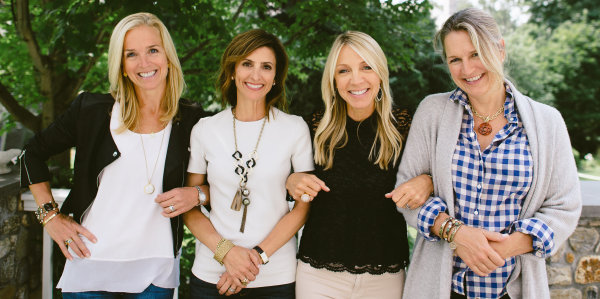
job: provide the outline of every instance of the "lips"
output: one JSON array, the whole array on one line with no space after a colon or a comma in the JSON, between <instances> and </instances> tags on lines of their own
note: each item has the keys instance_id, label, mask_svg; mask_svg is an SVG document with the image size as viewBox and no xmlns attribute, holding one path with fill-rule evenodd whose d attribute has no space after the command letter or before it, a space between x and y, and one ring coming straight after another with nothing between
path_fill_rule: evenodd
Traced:
<instances>
[{"instance_id":1,"label":"lips","mask_svg":"<svg viewBox=\"0 0 600 299\"><path fill-rule=\"evenodd\" d=\"M265 85L263 84L254 84L247 82L245 82L245 84L248 88L253 90L257 90L263 87Z\"/></svg>"},{"instance_id":2,"label":"lips","mask_svg":"<svg viewBox=\"0 0 600 299\"><path fill-rule=\"evenodd\" d=\"M157 73L157 70L153 70L153 71L141 73L138 73L139 76L143 78L146 78L151 77Z\"/></svg>"},{"instance_id":3,"label":"lips","mask_svg":"<svg viewBox=\"0 0 600 299\"><path fill-rule=\"evenodd\" d=\"M480 79L483 75L484 74L478 74L480 75L473 77L464 79L466 80L466 81L470 83L473 82L474 82Z\"/></svg>"},{"instance_id":4,"label":"lips","mask_svg":"<svg viewBox=\"0 0 600 299\"><path fill-rule=\"evenodd\" d=\"M360 90L354 90L348 91L353 95L360 95L365 94L368 90L368 88Z\"/></svg>"}]
</instances>

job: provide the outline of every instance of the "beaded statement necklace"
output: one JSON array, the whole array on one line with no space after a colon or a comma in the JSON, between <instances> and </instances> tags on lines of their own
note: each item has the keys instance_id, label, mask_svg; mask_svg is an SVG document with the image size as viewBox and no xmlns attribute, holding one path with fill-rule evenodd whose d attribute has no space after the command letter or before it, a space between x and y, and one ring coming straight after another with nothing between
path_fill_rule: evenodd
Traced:
<instances>
[{"instance_id":1,"label":"beaded statement necklace","mask_svg":"<svg viewBox=\"0 0 600 299\"><path fill-rule=\"evenodd\" d=\"M250 192L246 187L248 176L256 165L256 161L258 160L257 149L260 142L267 118L265 117L262 124L254 150L248 155L248 159L243 163L242 159L243 157L242 153L238 150L236 130L236 117L234 108L232 108L233 120L233 128L235 147L235 151L232 155L235 161L236 166L234 171L240 178L239 187L232 201L231 208L232 210L239 211L242 205L244 206L242 220L240 228L240 232L244 232L247 211L247 207L250 203L249 196Z\"/></svg>"}]
</instances>

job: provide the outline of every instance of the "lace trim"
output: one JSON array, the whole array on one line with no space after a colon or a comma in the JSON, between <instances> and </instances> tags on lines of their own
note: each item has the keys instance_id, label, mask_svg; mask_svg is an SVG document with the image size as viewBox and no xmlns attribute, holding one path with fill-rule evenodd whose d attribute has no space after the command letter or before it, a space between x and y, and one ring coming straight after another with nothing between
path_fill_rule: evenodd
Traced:
<instances>
[{"instance_id":1,"label":"lace trim","mask_svg":"<svg viewBox=\"0 0 600 299\"><path fill-rule=\"evenodd\" d=\"M407 109L401 108L395 108L392 110L392 114L396 120L394 124L396 128L404 139L408 133L412 119L412 117ZM315 133L324 114L324 111L318 111L313 113L309 125L312 132Z\"/></svg>"},{"instance_id":2,"label":"lace trim","mask_svg":"<svg viewBox=\"0 0 600 299\"><path fill-rule=\"evenodd\" d=\"M408 261L403 261L403 264L385 265L367 265L357 266L359 265L351 266L345 265L341 263L331 262L325 262L323 263L303 255L298 257L300 260L311 265L312 267L320 269L324 269L335 272L343 272L345 271L354 274L360 274L367 273L376 275L380 275L386 273L397 273L401 270L404 270L408 265Z\"/></svg>"}]
</instances>

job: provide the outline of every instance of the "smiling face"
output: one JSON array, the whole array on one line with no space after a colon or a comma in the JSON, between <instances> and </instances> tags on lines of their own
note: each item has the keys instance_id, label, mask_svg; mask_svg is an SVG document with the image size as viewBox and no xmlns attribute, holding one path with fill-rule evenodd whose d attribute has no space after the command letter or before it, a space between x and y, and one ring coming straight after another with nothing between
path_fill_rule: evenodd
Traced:
<instances>
[{"instance_id":1,"label":"smiling face","mask_svg":"<svg viewBox=\"0 0 600 299\"><path fill-rule=\"evenodd\" d=\"M380 88L380 79L373 69L365 62L363 58L348 45L344 45L341 49L336 62L334 79L338 92L346 103L348 114L351 118L358 121L366 118L372 114L375 108L375 98Z\"/></svg>"},{"instance_id":2,"label":"smiling face","mask_svg":"<svg viewBox=\"0 0 600 299\"><path fill-rule=\"evenodd\" d=\"M446 55L446 59L451 76L456 85L466 92L471 100L476 100L484 98L497 89L498 85L493 77L493 73L486 69L467 32L463 31L452 31L444 38L444 47Z\"/></svg>"},{"instance_id":3,"label":"smiling face","mask_svg":"<svg viewBox=\"0 0 600 299\"><path fill-rule=\"evenodd\" d=\"M235 81L237 93L237 101L260 101L265 102L266 96L273 86L276 70L276 59L274 51L270 48L266 47L261 47L252 52L246 57L236 64L235 69Z\"/></svg>"},{"instance_id":4,"label":"smiling face","mask_svg":"<svg viewBox=\"0 0 600 299\"><path fill-rule=\"evenodd\" d=\"M166 85L166 79L168 72L168 60L162 44L162 40L158 29L146 25L142 25L132 29L125 35L123 51L123 68L128 77L134 85L137 94L154 91L164 92Z\"/></svg>"}]
</instances>

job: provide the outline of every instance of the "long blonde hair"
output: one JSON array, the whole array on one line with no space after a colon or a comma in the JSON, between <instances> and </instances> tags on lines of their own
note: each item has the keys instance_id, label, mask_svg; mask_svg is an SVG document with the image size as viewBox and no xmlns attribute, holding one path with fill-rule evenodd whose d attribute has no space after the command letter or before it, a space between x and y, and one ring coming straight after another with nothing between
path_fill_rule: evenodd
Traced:
<instances>
[{"instance_id":1,"label":"long blonde hair","mask_svg":"<svg viewBox=\"0 0 600 299\"><path fill-rule=\"evenodd\" d=\"M179 100L185 87L182 70L180 64L173 41L168 31L164 25L155 15L148 13L137 13L125 17L117 24L112 33L109 46L108 57L108 74L110 85L110 93L120 105L123 126L117 129L117 132L121 132L127 129L133 130L138 126L140 115L140 106L135 91L134 86L130 79L124 76L124 72L122 63L123 59L123 51L125 35L129 31L139 26L149 26L155 28L159 31L167 59L169 68L166 80L166 90L161 109L165 111L160 120L165 123L171 120L177 114Z\"/></svg>"},{"instance_id":2,"label":"long blonde hair","mask_svg":"<svg viewBox=\"0 0 600 299\"><path fill-rule=\"evenodd\" d=\"M347 105L337 91L334 78L336 65L341 48L346 45L352 48L371 67L381 80L381 90L382 94L381 101L375 101L375 110L377 122L377 128L376 137L371 147L369 159L381 169L387 170L391 163L397 163L402 147L402 137L394 125L395 118L392 114L392 101L391 90L389 86L389 72L385 55L377 42L367 34L355 31L348 31L338 36L332 46L326 62L321 83L322 97L325 104L325 112L317 128L314 139L315 149L314 157L315 163L329 170L332 166L336 149L344 147L348 139L346 128Z\"/></svg>"}]
</instances>

